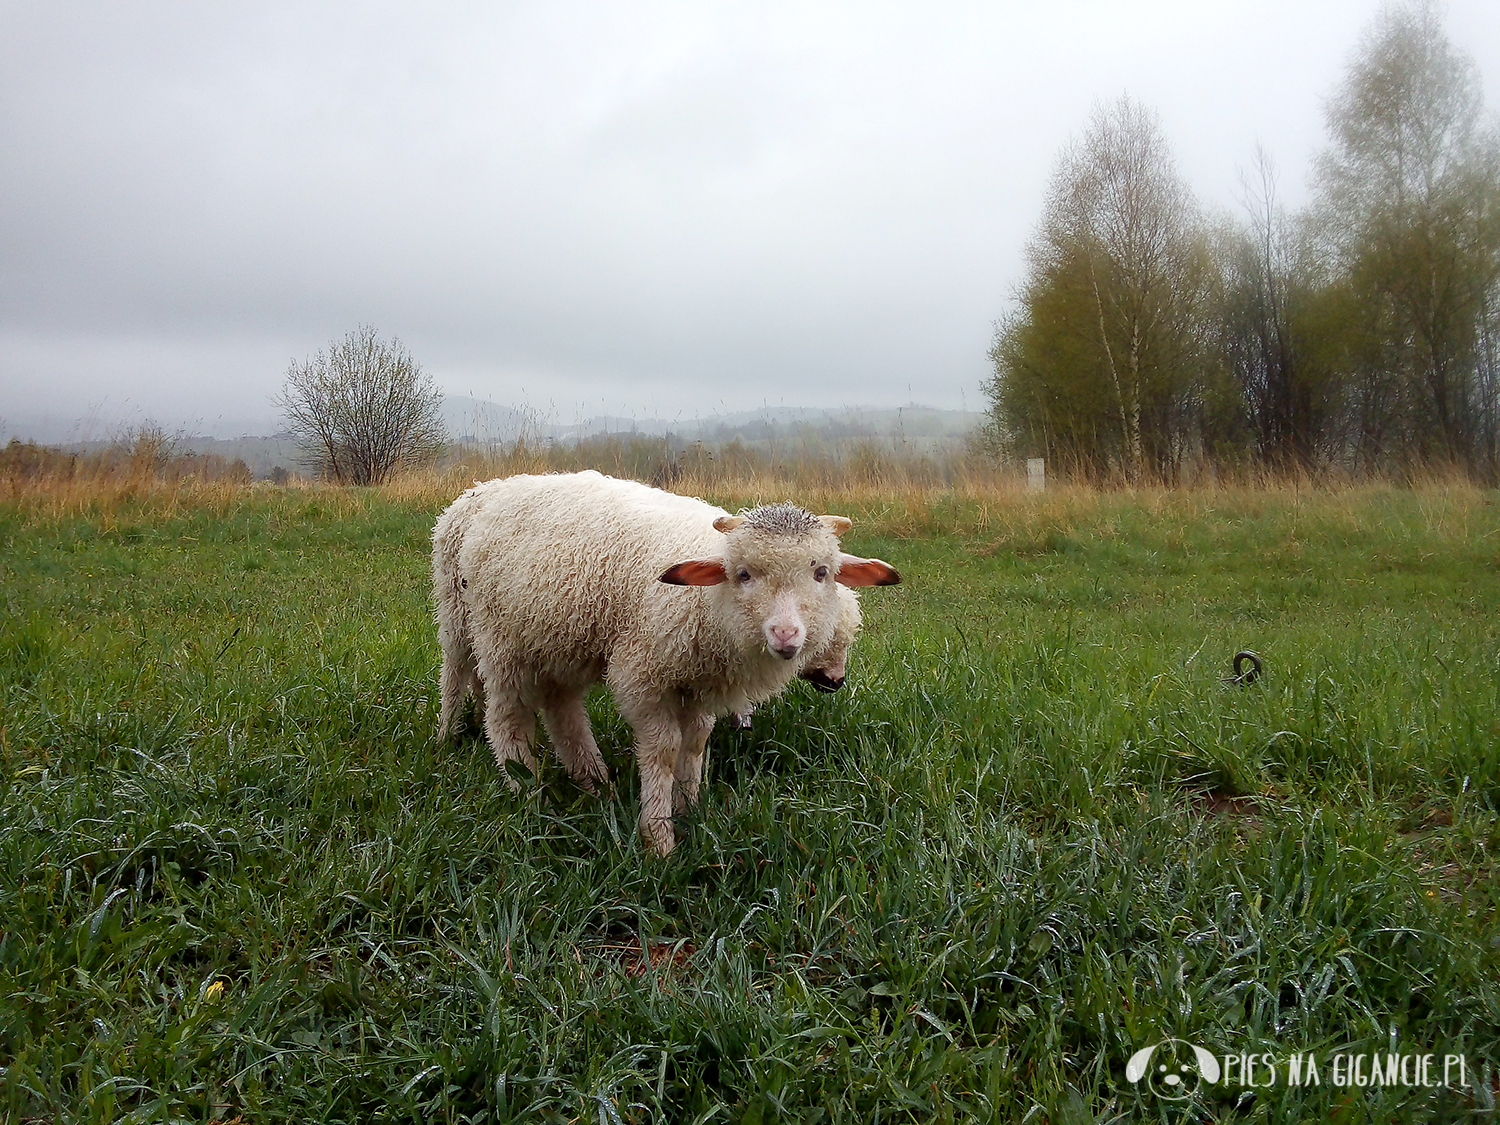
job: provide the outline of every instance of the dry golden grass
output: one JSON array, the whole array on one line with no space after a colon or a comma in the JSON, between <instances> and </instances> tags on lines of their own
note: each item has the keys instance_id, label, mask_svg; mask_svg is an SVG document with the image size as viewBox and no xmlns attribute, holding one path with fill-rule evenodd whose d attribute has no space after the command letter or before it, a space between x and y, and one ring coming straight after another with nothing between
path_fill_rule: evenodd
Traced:
<instances>
[{"instance_id":1,"label":"dry golden grass","mask_svg":"<svg viewBox=\"0 0 1500 1125\"><path fill-rule=\"evenodd\" d=\"M173 455L155 434L145 433L113 451L86 457L13 444L0 455L0 498L31 518L89 516L109 525L143 509L162 519L186 511L223 513L244 504L316 497L323 512L351 517L375 501L430 508L435 514L474 482L521 473L543 473L591 468L710 500L731 510L781 499L855 519L862 532L907 539L945 532L962 532L995 549L1034 551L1079 528L1102 540L1118 535L1126 512L1179 527L1165 532L1167 545L1189 539L1188 528L1212 515L1255 518L1271 507L1289 516L1286 550L1296 553L1297 514L1302 505L1315 505L1318 526L1359 529L1374 494L1400 489L1417 494L1426 530L1461 535L1487 494L1459 472L1431 472L1397 481L1334 474L1202 473L1186 484L1110 485L1053 479L1044 493L1031 492L1018 469L966 450L942 457L904 456L871 443L831 452L804 449L777 457L734 444L713 450L698 446L673 454L660 440L616 438L573 446L526 444L463 454L446 464L402 473L374 489L354 489L295 477L279 486Z\"/></svg>"},{"instance_id":2,"label":"dry golden grass","mask_svg":"<svg viewBox=\"0 0 1500 1125\"><path fill-rule=\"evenodd\" d=\"M107 447L87 452L76 452L13 440L0 451L0 500L14 502L23 511L57 516L91 513L107 516L140 501L170 509L185 502L195 507L227 505L251 484L250 472L242 461L228 461L222 457L178 451L175 440L158 427L143 426Z\"/></svg>"}]
</instances>

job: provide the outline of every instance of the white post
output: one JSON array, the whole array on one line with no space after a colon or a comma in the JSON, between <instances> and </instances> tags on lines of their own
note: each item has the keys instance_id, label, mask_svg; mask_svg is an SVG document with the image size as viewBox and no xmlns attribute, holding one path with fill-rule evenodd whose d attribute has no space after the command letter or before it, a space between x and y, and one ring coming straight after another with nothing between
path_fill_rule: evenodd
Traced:
<instances>
[{"instance_id":1,"label":"white post","mask_svg":"<svg viewBox=\"0 0 1500 1125\"><path fill-rule=\"evenodd\" d=\"M1041 458L1029 458L1027 462L1028 490L1034 492L1040 492L1045 490L1045 460Z\"/></svg>"}]
</instances>

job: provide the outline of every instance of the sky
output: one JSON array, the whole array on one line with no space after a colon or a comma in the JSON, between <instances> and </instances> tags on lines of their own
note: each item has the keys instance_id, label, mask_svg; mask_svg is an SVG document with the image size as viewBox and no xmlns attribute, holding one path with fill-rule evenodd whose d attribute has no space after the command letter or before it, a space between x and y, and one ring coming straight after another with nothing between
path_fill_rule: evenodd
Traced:
<instances>
[{"instance_id":1,"label":"sky","mask_svg":"<svg viewBox=\"0 0 1500 1125\"><path fill-rule=\"evenodd\" d=\"M861 3L376 3L46 3L0 0L0 436L89 439L140 421L221 437L280 428L272 401L289 367L362 323L402 340L445 392L525 406L564 423L602 414L674 419L776 406L981 408L995 321L1010 308L1056 158L1097 104L1127 93L1157 110L1181 171L1206 206L1234 212L1258 143L1274 157L1287 204L1306 201L1308 170L1324 142L1323 109L1380 9L1378 0L1089 0ZM1444 7L1449 36L1476 59L1493 110L1500 73L1500 3L1453 0Z\"/></svg>"}]
</instances>

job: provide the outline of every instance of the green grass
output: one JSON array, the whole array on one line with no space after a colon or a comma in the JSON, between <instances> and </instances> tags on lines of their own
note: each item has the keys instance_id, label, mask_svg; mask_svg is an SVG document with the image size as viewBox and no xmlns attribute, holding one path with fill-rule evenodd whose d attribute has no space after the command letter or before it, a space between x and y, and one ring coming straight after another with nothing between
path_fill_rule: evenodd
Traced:
<instances>
[{"instance_id":1,"label":"green grass","mask_svg":"<svg viewBox=\"0 0 1500 1125\"><path fill-rule=\"evenodd\" d=\"M479 739L435 745L436 644L428 605L427 536L440 504L371 494L251 490L199 505L138 498L79 515L0 505L0 1116L15 1121L968 1121L1492 1121L1500 1046L1500 516L1493 494L1392 491L1197 493L854 505L850 548L895 562L906 583L865 595L866 623L845 691L826 698L798 684L745 731L717 730L703 804L669 861L646 855L633 834L637 798L627 730L602 694L590 706L620 793L607 802L580 793L549 760L538 783L513 797ZM1321 1087L1204 1087L1185 1110L1125 1081L1129 1054L1168 1035L1229 1052L1463 1052L1468 1089L1341 1088ZM1261 652L1267 674L1251 687L1223 683L1238 648Z\"/></svg>"}]
</instances>

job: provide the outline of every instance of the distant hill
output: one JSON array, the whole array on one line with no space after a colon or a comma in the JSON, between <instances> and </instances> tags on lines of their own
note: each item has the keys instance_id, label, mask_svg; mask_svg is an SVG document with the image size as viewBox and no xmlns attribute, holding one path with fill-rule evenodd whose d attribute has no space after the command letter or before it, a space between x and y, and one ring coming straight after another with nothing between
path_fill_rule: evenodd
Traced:
<instances>
[{"instance_id":1,"label":"distant hill","mask_svg":"<svg viewBox=\"0 0 1500 1125\"><path fill-rule=\"evenodd\" d=\"M180 444L184 450L196 453L217 455L229 460L241 459L246 463L255 479L267 479L278 467L294 474L307 472L298 456L296 443L286 434L269 437L243 437L228 439L193 437L183 439Z\"/></svg>"},{"instance_id":2,"label":"distant hill","mask_svg":"<svg viewBox=\"0 0 1500 1125\"><path fill-rule=\"evenodd\" d=\"M541 415L529 409L503 406L492 401L465 396L444 396L442 414L451 440L467 445L511 444L521 436L536 437L556 436L549 432L556 427L547 427Z\"/></svg>"},{"instance_id":3,"label":"distant hill","mask_svg":"<svg viewBox=\"0 0 1500 1125\"><path fill-rule=\"evenodd\" d=\"M746 446L791 448L799 443L826 448L870 441L920 453L936 452L956 445L985 420L985 414L912 405L896 408L847 407L832 409L776 407L681 420L600 415L579 423L564 424L526 407L511 407L467 396L446 396L441 409L452 442L478 448L508 446L523 438L536 443L572 443L613 435L659 438L680 449L700 442L715 447L738 441ZM306 472L290 435L285 433L223 437L177 434L172 443L179 452L217 455L228 461L243 460L257 480L267 478L278 468L294 474ZM69 431L55 420L33 432L25 425L7 426L14 436L80 452L90 452L112 444L111 440L80 440L78 423Z\"/></svg>"},{"instance_id":4,"label":"distant hill","mask_svg":"<svg viewBox=\"0 0 1500 1125\"><path fill-rule=\"evenodd\" d=\"M133 431L141 426L157 424L157 420L140 410L116 411L96 407L84 408L78 413L64 413L56 411L22 411L0 415L0 445L14 439L52 446L81 447L86 444L106 444ZM269 409L264 415L205 418L160 423L168 432L198 435L206 439L226 440L244 436L256 437L272 434L284 424Z\"/></svg>"},{"instance_id":5,"label":"distant hill","mask_svg":"<svg viewBox=\"0 0 1500 1125\"><path fill-rule=\"evenodd\" d=\"M222 457L225 462L244 461L254 479L267 479L278 468L294 474L307 472L298 456L296 444L285 434L271 437L246 437L223 439L193 435L168 436L168 451L172 454L192 454ZM87 455L118 447L121 443L115 440L41 443L73 453Z\"/></svg>"},{"instance_id":6,"label":"distant hill","mask_svg":"<svg viewBox=\"0 0 1500 1125\"><path fill-rule=\"evenodd\" d=\"M896 408L846 407L831 409L776 407L682 420L598 416L579 423L561 424L535 411L501 406L487 400L450 396L444 400L443 412L453 441L468 445L508 445L524 435L528 440L574 442L612 434L670 438L679 444L703 443L724 444L737 440L747 444L811 441L840 443L862 439L911 444L924 448L936 448L958 442L984 422L986 415L973 412L941 409L914 404Z\"/></svg>"}]
</instances>

